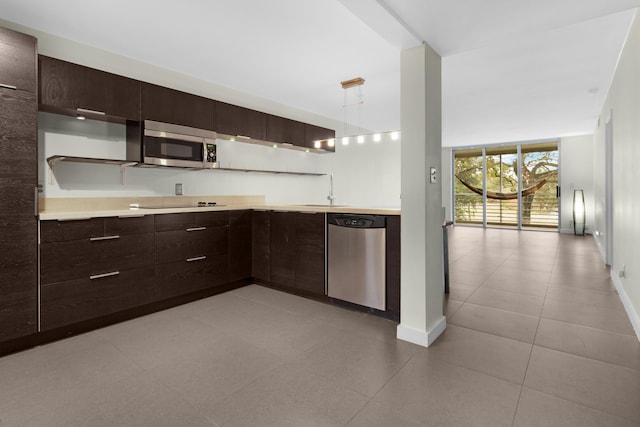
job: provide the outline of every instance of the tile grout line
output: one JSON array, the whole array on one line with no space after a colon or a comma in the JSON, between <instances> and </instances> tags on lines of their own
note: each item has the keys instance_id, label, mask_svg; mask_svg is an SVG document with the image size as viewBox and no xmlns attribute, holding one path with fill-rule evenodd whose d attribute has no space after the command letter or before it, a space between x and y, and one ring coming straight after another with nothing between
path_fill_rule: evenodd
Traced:
<instances>
[{"instance_id":1,"label":"tile grout line","mask_svg":"<svg viewBox=\"0 0 640 427\"><path fill-rule=\"evenodd\" d=\"M551 277L551 272L547 280L547 285L543 299L543 301L535 331L531 345L531 348L526 367L522 383L516 404L512 420L511 426L515 427L516 419L526 381L527 376L532 356L539 327L541 321L545 303L549 289ZM551 271L552 273L557 262L557 258L559 250L559 241L556 245L556 249L553 264Z\"/></svg>"},{"instance_id":2,"label":"tile grout line","mask_svg":"<svg viewBox=\"0 0 640 427\"><path fill-rule=\"evenodd\" d=\"M390 381L396 377L399 373L415 356L419 352L424 350L418 349L414 354L409 357L406 362L399 367L389 378L362 406L343 426L346 427L367 407L384 388ZM352 390L364 396L367 396L355 390Z\"/></svg>"},{"instance_id":3,"label":"tile grout line","mask_svg":"<svg viewBox=\"0 0 640 427\"><path fill-rule=\"evenodd\" d=\"M481 281L480 285L476 287L472 293L463 301L462 302L461 300L462 304L460 308L469 301L469 300L479 289L483 287L485 283L491 276L494 273L505 263L506 263L507 259L510 255L509 255L500 263L499 263L487 277ZM458 301L460 300L455 300Z\"/></svg>"}]
</instances>

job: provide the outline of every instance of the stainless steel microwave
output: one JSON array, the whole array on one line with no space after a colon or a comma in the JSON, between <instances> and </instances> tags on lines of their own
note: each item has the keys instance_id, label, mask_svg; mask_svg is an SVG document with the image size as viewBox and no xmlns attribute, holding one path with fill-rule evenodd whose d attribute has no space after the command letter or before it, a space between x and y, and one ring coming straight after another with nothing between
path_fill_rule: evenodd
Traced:
<instances>
[{"instance_id":1,"label":"stainless steel microwave","mask_svg":"<svg viewBox=\"0 0 640 427\"><path fill-rule=\"evenodd\" d=\"M216 148L216 132L207 130L178 125L146 120L142 123L142 129L136 129L136 135L127 135L127 159L138 162L140 166L159 166L206 169L218 168Z\"/></svg>"}]
</instances>

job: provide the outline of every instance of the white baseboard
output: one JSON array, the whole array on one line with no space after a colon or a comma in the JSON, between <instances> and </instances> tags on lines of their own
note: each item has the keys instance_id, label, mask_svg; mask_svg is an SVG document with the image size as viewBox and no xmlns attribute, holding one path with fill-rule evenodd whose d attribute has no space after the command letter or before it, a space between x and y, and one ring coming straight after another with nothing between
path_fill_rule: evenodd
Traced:
<instances>
[{"instance_id":1,"label":"white baseboard","mask_svg":"<svg viewBox=\"0 0 640 427\"><path fill-rule=\"evenodd\" d=\"M397 327L397 338L401 340L409 342L425 347L429 347L442 333L446 328L446 317L442 316L439 320L434 323L429 330L423 331L408 327L400 323Z\"/></svg>"},{"instance_id":2,"label":"white baseboard","mask_svg":"<svg viewBox=\"0 0 640 427\"><path fill-rule=\"evenodd\" d=\"M602 258L603 262L607 263L606 262L606 251L604 247L600 244L600 242L595 234L594 233L593 238L598 249Z\"/></svg>"},{"instance_id":3,"label":"white baseboard","mask_svg":"<svg viewBox=\"0 0 640 427\"><path fill-rule=\"evenodd\" d=\"M632 303L621 282L619 278L615 273L612 268L610 275L628 316L638 339L640 342L640 317L638 313Z\"/></svg>"}]
</instances>

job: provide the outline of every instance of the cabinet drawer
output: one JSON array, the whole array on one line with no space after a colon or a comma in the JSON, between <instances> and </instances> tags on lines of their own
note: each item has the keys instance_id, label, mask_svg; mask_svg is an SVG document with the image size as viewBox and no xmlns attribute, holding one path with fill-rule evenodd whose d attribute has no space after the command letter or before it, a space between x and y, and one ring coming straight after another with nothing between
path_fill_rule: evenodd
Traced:
<instances>
[{"instance_id":1,"label":"cabinet drawer","mask_svg":"<svg viewBox=\"0 0 640 427\"><path fill-rule=\"evenodd\" d=\"M147 268L123 271L118 275L110 276L100 279L94 279L97 286L98 302L97 312L101 315L105 315L150 303L157 299L157 293L155 281L155 268L152 266Z\"/></svg>"},{"instance_id":2,"label":"cabinet drawer","mask_svg":"<svg viewBox=\"0 0 640 427\"><path fill-rule=\"evenodd\" d=\"M90 279L87 277L79 279L50 284L41 286L41 301L40 308L41 330L48 330L86 320L96 316L97 298L98 295L97 290L98 285L96 281Z\"/></svg>"},{"instance_id":3,"label":"cabinet drawer","mask_svg":"<svg viewBox=\"0 0 640 427\"><path fill-rule=\"evenodd\" d=\"M207 228L203 227L198 227L193 231L180 230L161 232L156 233L155 243L156 253L156 263L163 263L175 261L183 261L190 258L206 255L226 254L228 250L228 227Z\"/></svg>"},{"instance_id":4,"label":"cabinet drawer","mask_svg":"<svg viewBox=\"0 0 640 427\"><path fill-rule=\"evenodd\" d=\"M64 242L45 243L41 245L41 283L46 284L81 278L116 271L123 271L154 265L154 237L152 233L136 235L121 236L117 239L101 240L93 240L87 239Z\"/></svg>"},{"instance_id":5,"label":"cabinet drawer","mask_svg":"<svg viewBox=\"0 0 640 427\"><path fill-rule=\"evenodd\" d=\"M154 230L154 215L144 215L146 216L132 217L110 217L104 219L104 236L117 235L126 235L152 233Z\"/></svg>"},{"instance_id":6,"label":"cabinet drawer","mask_svg":"<svg viewBox=\"0 0 640 427\"><path fill-rule=\"evenodd\" d=\"M148 268L125 271L100 277L75 279L41 286L41 330L47 330L110 314L152 302L157 298L155 283L155 270L153 266Z\"/></svg>"},{"instance_id":7,"label":"cabinet drawer","mask_svg":"<svg viewBox=\"0 0 640 427\"><path fill-rule=\"evenodd\" d=\"M122 217L94 218L81 220L59 221L53 220L41 221L41 242L43 243L68 241L104 237L152 233L154 229L154 216L151 215L136 217Z\"/></svg>"},{"instance_id":8,"label":"cabinet drawer","mask_svg":"<svg viewBox=\"0 0 640 427\"><path fill-rule=\"evenodd\" d=\"M228 280L228 255L221 255L219 256L209 256L205 259L197 260L189 262L185 261L180 261L157 265L156 268L156 276L158 279L158 290L160 298L164 299L186 294L226 283Z\"/></svg>"},{"instance_id":9,"label":"cabinet drawer","mask_svg":"<svg viewBox=\"0 0 640 427\"><path fill-rule=\"evenodd\" d=\"M163 214L155 215L155 231L185 230L188 228L192 228L196 227L196 218L195 213L178 213L174 214Z\"/></svg>"},{"instance_id":10,"label":"cabinet drawer","mask_svg":"<svg viewBox=\"0 0 640 427\"><path fill-rule=\"evenodd\" d=\"M229 223L229 215L227 211L212 211L208 212L199 212L195 213L195 221L197 226L218 227L226 227Z\"/></svg>"},{"instance_id":11,"label":"cabinet drawer","mask_svg":"<svg viewBox=\"0 0 640 427\"><path fill-rule=\"evenodd\" d=\"M83 220L61 221L50 220L52 221L41 221L41 243L57 242L61 242L92 238L93 237L100 237L104 236L104 221L101 217Z\"/></svg>"}]
</instances>

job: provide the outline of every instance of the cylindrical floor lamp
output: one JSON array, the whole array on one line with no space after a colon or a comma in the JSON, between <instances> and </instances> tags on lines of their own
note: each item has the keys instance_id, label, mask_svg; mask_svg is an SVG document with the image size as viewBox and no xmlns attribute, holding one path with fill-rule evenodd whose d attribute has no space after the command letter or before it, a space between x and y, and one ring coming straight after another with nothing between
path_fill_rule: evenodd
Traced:
<instances>
[{"instance_id":1,"label":"cylindrical floor lamp","mask_svg":"<svg viewBox=\"0 0 640 427\"><path fill-rule=\"evenodd\" d=\"M573 212L574 234L577 235L584 235L585 233L586 214L585 210L584 191L582 190L574 190L573 201Z\"/></svg>"}]
</instances>

